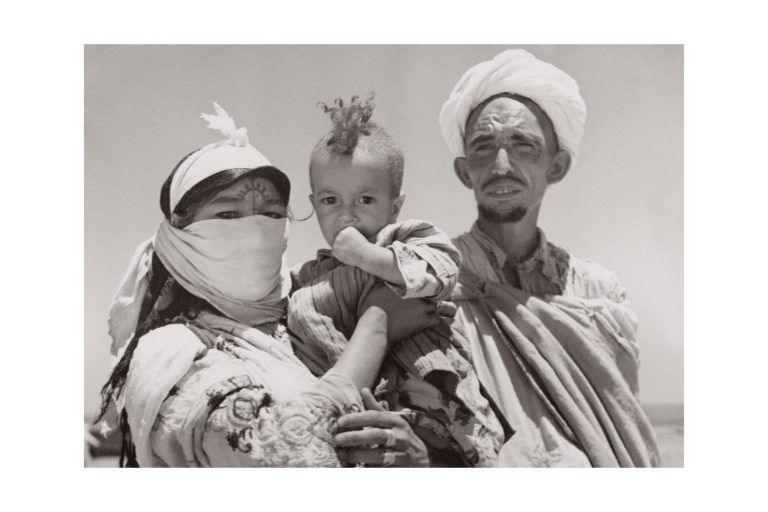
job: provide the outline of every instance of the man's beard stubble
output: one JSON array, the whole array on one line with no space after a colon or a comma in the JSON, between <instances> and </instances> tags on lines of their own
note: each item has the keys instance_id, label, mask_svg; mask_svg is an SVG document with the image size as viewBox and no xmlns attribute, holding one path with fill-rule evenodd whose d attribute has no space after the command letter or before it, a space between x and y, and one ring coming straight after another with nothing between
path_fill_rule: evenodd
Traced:
<instances>
[{"instance_id":1,"label":"man's beard stubble","mask_svg":"<svg viewBox=\"0 0 768 512\"><path fill-rule=\"evenodd\" d=\"M478 204L478 213L480 217L488 222L500 224L501 223L515 223L520 221L527 215L527 209L521 206L518 206L509 211L501 212L495 211L483 205Z\"/></svg>"}]
</instances>

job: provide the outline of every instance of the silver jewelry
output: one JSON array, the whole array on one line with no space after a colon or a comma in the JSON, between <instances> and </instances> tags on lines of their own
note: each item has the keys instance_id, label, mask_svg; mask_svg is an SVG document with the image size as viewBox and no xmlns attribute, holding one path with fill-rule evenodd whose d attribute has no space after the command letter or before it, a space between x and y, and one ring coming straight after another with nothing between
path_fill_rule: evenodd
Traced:
<instances>
[{"instance_id":1,"label":"silver jewelry","mask_svg":"<svg viewBox=\"0 0 768 512\"><path fill-rule=\"evenodd\" d=\"M382 466L391 466L394 464L396 456L395 457L395 452L389 451L385 451L383 455Z\"/></svg>"}]
</instances>

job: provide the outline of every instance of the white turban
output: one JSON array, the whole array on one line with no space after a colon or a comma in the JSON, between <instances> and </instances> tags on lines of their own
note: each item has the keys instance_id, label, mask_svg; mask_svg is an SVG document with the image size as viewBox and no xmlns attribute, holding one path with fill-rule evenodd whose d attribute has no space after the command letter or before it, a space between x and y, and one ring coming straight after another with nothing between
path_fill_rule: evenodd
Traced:
<instances>
[{"instance_id":1,"label":"white turban","mask_svg":"<svg viewBox=\"0 0 768 512\"><path fill-rule=\"evenodd\" d=\"M457 156L465 156L464 145L465 126L470 113L487 98L504 93L515 94L531 99L547 114L552 122L560 148L569 152L574 160L577 156L586 118L586 107L575 80L563 71L552 65L537 59L526 50L505 50L491 60L480 63L469 69L458 82L440 111L440 123L444 138L451 151Z\"/></svg>"}]
</instances>

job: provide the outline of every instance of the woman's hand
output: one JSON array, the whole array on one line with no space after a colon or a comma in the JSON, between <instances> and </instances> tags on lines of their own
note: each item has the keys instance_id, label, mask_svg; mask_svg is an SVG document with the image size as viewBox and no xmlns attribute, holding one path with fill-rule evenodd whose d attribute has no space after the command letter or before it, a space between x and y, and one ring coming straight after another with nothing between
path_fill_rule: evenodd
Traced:
<instances>
[{"instance_id":1,"label":"woman's hand","mask_svg":"<svg viewBox=\"0 0 768 512\"><path fill-rule=\"evenodd\" d=\"M381 282L373 288L366 298L362 307L364 312L369 306L378 306L386 312L388 320L387 325L388 339L392 342L409 337L424 329L439 324L441 315L451 317L455 315L456 306L449 302L436 302L419 299L403 299Z\"/></svg>"},{"instance_id":2,"label":"woman's hand","mask_svg":"<svg viewBox=\"0 0 768 512\"><path fill-rule=\"evenodd\" d=\"M367 466L426 467L429 463L426 446L414 433L407 422L396 413L384 410L368 389L364 388L360 393L367 411L348 414L340 417L337 423L340 430L334 437L337 454L341 461L352 465L361 464Z\"/></svg>"}]
</instances>

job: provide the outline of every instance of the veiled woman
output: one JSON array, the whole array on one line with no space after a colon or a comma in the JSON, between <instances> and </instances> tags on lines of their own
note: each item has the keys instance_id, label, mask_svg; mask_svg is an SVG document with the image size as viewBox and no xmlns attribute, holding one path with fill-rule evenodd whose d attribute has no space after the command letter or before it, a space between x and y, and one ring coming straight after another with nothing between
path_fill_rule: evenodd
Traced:
<instances>
[{"instance_id":1,"label":"veiled woman","mask_svg":"<svg viewBox=\"0 0 768 512\"><path fill-rule=\"evenodd\" d=\"M285 327L285 307L290 284L286 263L290 180L249 143L245 127L237 129L232 118L215 103L217 115L203 115L210 127L220 130L226 138L184 156L163 185L159 201L164 217L153 237L139 246L116 295L109 319L115 365L103 391L102 414L115 401L123 437L122 466L339 466L342 462L375 465L426 465L426 449L400 416L380 409L366 388L372 384L387 348L387 313L373 304L361 319L345 353L333 368L317 379L293 354L290 337ZM387 301L386 290L372 298L398 317L397 329L418 329L417 324L437 319L423 304Z\"/></svg>"}]
</instances>

